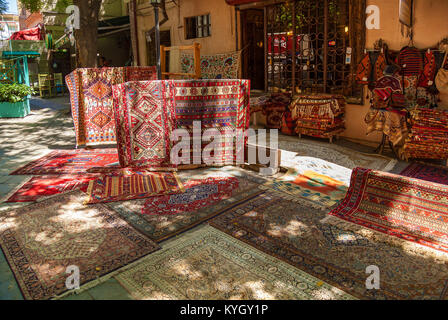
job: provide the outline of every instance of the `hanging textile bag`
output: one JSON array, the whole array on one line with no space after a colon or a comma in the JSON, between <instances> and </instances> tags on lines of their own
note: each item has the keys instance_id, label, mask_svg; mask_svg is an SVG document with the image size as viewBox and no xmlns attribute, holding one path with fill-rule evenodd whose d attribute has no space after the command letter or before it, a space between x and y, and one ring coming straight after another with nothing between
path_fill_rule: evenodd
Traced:
<instances>
[{"instance_id":1,"label":"hanging textile bag","mask_svg":"<svg viewBox=\"0 0 448 320\"><path fill-rule=\"evenodd\" d=\"M448 51L445 55L444 61L436 76L435 80L436 86L439 91L440 92L444 94L448 94L448 70L443 68L447 60L448 55Z\"/></svg>"}]
</instances>

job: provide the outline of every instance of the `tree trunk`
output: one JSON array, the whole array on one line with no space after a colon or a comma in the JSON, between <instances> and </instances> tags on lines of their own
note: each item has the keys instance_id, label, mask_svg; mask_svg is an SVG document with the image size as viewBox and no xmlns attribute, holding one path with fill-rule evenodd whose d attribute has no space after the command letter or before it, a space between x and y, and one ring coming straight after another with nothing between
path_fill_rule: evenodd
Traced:
<instances>
[{"instance_id":1,"label":"tree trunk","mask_svg":"<svg viewBox=\"0 0 448 320\"><path fill-rule=\"evenodd\" d=\"M80 29L76 30L74 34L76 42L77 56L77 67L97 67L98 27L99 12L101 6L102 0L73 0L73 4L79 7L80 11Z\"/></svg>"}]
</instances>

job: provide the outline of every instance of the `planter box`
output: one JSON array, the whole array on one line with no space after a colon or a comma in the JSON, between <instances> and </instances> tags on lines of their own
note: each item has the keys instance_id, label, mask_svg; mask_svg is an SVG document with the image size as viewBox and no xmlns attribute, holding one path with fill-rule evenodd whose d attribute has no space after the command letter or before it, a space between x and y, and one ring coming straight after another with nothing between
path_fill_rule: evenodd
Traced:
<instances>
[{"instance_id":1,"label":"planter box","mask_svg":"<svg viewBox=\"0 0 448 320\"><path fill-rule=\"evenodd\" d=\"M0 118L9 118L24 117L30 113L30 107L29 100L28 97L25 101L13 103L7 102L0 102Z\"/></svg>"}]
</instances>

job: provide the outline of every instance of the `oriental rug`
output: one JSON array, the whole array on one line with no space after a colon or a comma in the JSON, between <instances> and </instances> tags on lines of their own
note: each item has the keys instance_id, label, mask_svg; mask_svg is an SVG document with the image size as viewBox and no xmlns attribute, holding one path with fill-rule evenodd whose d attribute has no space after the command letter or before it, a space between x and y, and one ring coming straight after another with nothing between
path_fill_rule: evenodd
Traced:
<instances>
[{"instance_id":1,"label":"oriental rug","mask_svg":"<svg viewBox=\"0 0 448 320\"><path fill-rule=\"evenodd\" d=\"M249 95L250 91L249 80L177 80L173 82L175 89L175 104L177 127L188 131L190 138L188 142L190 155L188 164L222 165L235 163L237 152L243 148L246 138L235 139L235 131L239 129L241 133L249 127L250 112L249 103ZM212 140L214 149L208 155L205 149ZM221 139L217 141L215 135L216 131L221 134ZM202 136L202 141L195 142L198 138Z\"/></svg>"},{"instance_id":2,"label":"oriental rug","mask_svg":"<svg viewBox=\"0 0 448 320\"><path fill-rule=\"evenodd\" d=\"M71 109L76 135L76 146L86 146L111 144L116 142L115 131L115 122L113 112L112 85L131 81L152 80L156 79L155 67L109 67L105 68L80 68L75 70L66 76L65 80L70 93Z\"/></svg>"},{"instance_id":3,"label":"oriental rug","mask_svg":"<svg viewBox=\"0 0 448 320\"><path fill-rule=\"evenodd\" d=\"M138 67L130 66L126 66L128 67L124 67L125 71L125 80L126 82L133 81L138 81L157 80L157 71L156 66L136 66Z\"/></svg>"},{"instance_id":4,"label":"oriental rug","mask_svg":"<svg viewBox=\"0 0 448 320\"><path fill-rule=\"evenodd\" d=\"M87 150L83 149L71 150L56 150L43 157L31 162L24 166L9 174L11 175L37 175L60 174L85 174L88 169L107 166L118 162L118 155L116 149L112 148L107 149L95 149Z\"/></svg>"},{"instance_id":5,"label":"oriental rug","mask_svg":"<svg viewBox=\"0 0 448 320\"><path fill-rule=\"evenodd\" d=\"M445 286L448 273L446 266L448 256L444 253L398 238L389 236L329 215L327 210L319 210L296 202L295 198L283 193L272 191L268 191L246 200L224 211L210 222L211 225L233 236L310 274L359 298L366 299L445 299ZM366 290L366 268L371 265L377 265L381 271L381 279L380 290Z\"/></svg>"},{"instance_id":6,"label":"oriental rug","mask_svg":"<svg viewBox=\"0 0 448 320\"><path fill-rule=\"evenodd\" d=\"M352 174L350 186L346 196L339 206L333 209L330 214L351 222L394 236L439 250L448 253L448 186L427 181L361 168L355 168Z\"/></svg>"},{"instance_id":7,"label":"oriental rug","mask_svg":"<svg viewBox=\"0 0 448 320\"><path fill-rule=\"evenodd\" d=\"M48 198L42 201L23 207L5 212L0 215L0 245L17 281L25 299L47 299L58 296L66 291L67 267L73 265L79 267L81 284L87 283L128 264L158 249L158 245L136 231L125 222L115 213L102 205L86 206L82 205L83 192L75 191Z\"/></svg>"},{"instance_id":8,"label":"oriental rug","mask_svg":"<svg viewBox=\"0 0 448 320\"><path fill-rule=\"evenodd\" d=\"M440 165L434 165L426 163L412 163L400 173L400 175L433 182L448 185L448 167Z\"/></svg>"},{"instance_id":9,"label":"oriental rug","mask_svg":"<svg viewBox=\"0 0 448 320\"><path fill-rule=\"evenodd\" d=\"M182 194L157 196L145 199L107 203L106 205L114 210L134 227L155 241L159 242L189 229L214 217L224 210L247 198L255 195L261 191L257 187L267 180L248 174L234 167L227 172L223 170L206 169L182 171L178 174L183 180L186 192ZM194 195L192 191L197 191Z\"/></svg>"},{"instance_id":10,"label":"oriental rug","mask_svg":"<svg viewBox=\"0 0 448 320\"><path fill-rule=\"evenodd\" d=\"M299 139L298 137L281 135L279 138L278 148L287 151L296 152L298 156L304 156L318 158L338 165L350 169L357 167L364 167L376 170L391 171L397 162L397 160L385 156L363 153L349 148L312 139ZM262 141L257 144L265 145L266 143Z\"/></svg>"},{"instance_id":11,"label":"oriental rug","mask_svg":"<svg viewBox=\"0 0 448 320\"><path fill-rule=\"evenodd\" d=\"M338 203L344 198L347 191L347 188L343 182L310 170L306 170L302 173L298 172L294 169L290 169L286 174L279 179L274 180L265 184L266 189L272 189L284 192L313 202L317 206L323 208L328 208Z\"/></svg>"},{"instance_id":12,"label":"oriental rug","mask_svg":"<svg viewBox=\"0 0 448 320\"><path fill-rule=\"evenodd\" d=\"M320 280L277 259L261 252L213 228L206 226L179 239L175 239L164 246L164 250L153 254L141 260L139 264L117 275L116 279L134 298L146 300L152 299L215 300L219 299L232 300L321 300L350 300L355 298Z\"/></svg>"},{"instance_id":13,"label":"oriental rug","mask_svg":"<svg viewBox=\"0 0 448 320\"><path fill-rule=\"evenodd\" d=\"M241 55L241 51L227 53L211 55L201 55L200 64L201 62L201 77L204 79L236 79L240 78L239 74ZM194 59L193 54L185 53L181 53L181 69L183 73L194 73Z\"/></svg>"},{"instance_id":14,"label":"oriental rug","mask_svg":"<svg viewBox=\"0 0 448 320\"><path fill-rule=\"evenodd\" d=\"M86 174L84 175L67 175L53 176L55 175L33 177L27 181L5 201L6 202L32 202L37 200L42 197L45 197L78 189L84 192L86 192L90 180L97 178L99 176Z\"/></svg>"},{"instance_id":15,"label":"oriental rug","mask_svg":"<svg viewBox=\"0 0 448 320\"><path fill-rule=\"evenodd\" d=\"M142 81L138 82L128 82L114 86L113 89L115 120L117 131L117 140L119 160L122 167L143 167L154 170L163 170L172 169L176 167L171 161L170 157L170 153L173 143L170 139L170 135L176 127L176 122L174 106L172 81Z\"/></svg>"},{"instance_id":16,"label":"oriental rug","mask_svg":"<svg viewBox=\"0 0 448 320\"><path fill-rule=\"evenodd\" d=\"M177 177L176 173L168 172L149 172L143 171L141 172L133 172L132 174L114 175L105 175L97 179L90 181L87 190L88 197L86 203L91 204L95 203L121 201L145 198L157 195L172 193L180 193L184 192L184 187Z\"/></svg>"},{"instance_id":17,"label":"oriental rug","mask_svg":"<svg viewBox=\"0 0 448 320\"><path fill-rule=\"evenodd\" d=\"M124 76L124 72L122 68L83 68L78 70L79 72L81 91L81 102L78 109L79 114L78 118L81 123L78 145L84 144L88 146L112 143L116 142L116 138L115 125L113 111L112 85L125 82Z\"/></svg>"}]
</instances>

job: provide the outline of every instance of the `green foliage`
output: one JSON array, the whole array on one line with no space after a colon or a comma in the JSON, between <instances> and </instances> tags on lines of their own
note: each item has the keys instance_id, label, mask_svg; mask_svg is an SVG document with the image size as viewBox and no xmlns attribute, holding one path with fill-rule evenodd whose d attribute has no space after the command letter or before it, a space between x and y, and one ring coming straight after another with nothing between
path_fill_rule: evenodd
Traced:
<instances>
[{"instance_id":1,"label":"green foliage","mask_svg":"<svg viewBox=\"0 0 448 320\"><path fill-rule=\"evenodd\" d=\"M26 96L30 95L34 93L33 89L27 85L14 83L15 84L0 84L0 102L8 102L13 103L23 101L25 100Z\"/></svg>"},{"instance_id":2,"label":"green foliage","mask_svg":"<svg viewBox=\"0 0 448 320\"><path fill-rule=\"evenodd\" d=\"M48 1L44 0L19 0L19 2L23 4L27 10L28 10L32 12L39 12L46 6L48 6ZM57 2L55 8L51 8L51 9L56 10L60 12L65 12L65 8L69 5L73 3L73 1L71 0L57 0Z\"/></svg>"},{"instance_id":3,"label":"green foliage","mask_svg":"<svg viewBox=\"0 0 448 320\"><path fill-rule=\"evenodd\" d=\"M5 0L0 0L0 14L3 14L8 10L9 6L7 1Z\"/></svg>"}]
</instances>

